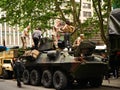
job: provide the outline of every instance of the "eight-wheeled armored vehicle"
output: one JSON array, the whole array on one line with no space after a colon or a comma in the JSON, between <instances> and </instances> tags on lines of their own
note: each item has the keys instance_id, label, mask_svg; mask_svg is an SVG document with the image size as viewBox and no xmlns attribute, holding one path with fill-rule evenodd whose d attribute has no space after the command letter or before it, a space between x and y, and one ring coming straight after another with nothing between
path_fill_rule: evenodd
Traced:
<instances>
[{"instance_id":1,"label":"eight-wheeled armored vehicle","mask_svg":"<svg viewBox=\"0 0 120 90\"><path fill-rule=\"evenodd\" d=\"M110 68L115 78L118 78L120 75L119 71L120 69L120 59L119 61L120 57L120 8L115 8L117 9L113 9L110 14L108 26L109 28L108 27L109 34L108 32L109 46L109 53L110 51L109 56L109 62Z\"/></svg>"},{"instance_id":2,"label":"eight-wheeled armored vehicle","mask_svg":"<svg viewBox=\"0 0 120 90\"><path fill-rule=\"evenodd\" d=\"M101 59L99 59L92 55L92 53L95 48L94 44L91 42L84 42L77 48L80 50L73 51L69 52L64 46L64 43L61 41L58 42L59 49L53 50L55 49L51 48L52 44L52 41L48 42L46 38L45 41L43 37L43 41L38 51L36 50L31 50L25 53L21 58L24 61L25 69L23 73L23 83L25 84L38 85L42 84L43 86L48 88L52 86L56 89L58 90L62 89L62 90L68 86L70 86L73 82L77 82L79 85L84 86L88 84L92 86L97 87L101 86L104 75L106 73L107 69L107 64L101 61ZM75 52L77 51L76 57L74 54ZM82 54L82 56L78 56L81 54Z\"/></svg>"}]
</instances>

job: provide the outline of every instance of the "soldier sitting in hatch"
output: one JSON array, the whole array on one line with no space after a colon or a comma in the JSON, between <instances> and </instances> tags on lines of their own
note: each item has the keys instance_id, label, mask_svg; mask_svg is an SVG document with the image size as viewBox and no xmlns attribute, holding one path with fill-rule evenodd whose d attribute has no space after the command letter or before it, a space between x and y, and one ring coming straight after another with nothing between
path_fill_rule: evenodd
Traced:
<instances>
[{"instance_id":1,"label":"soldier sitting in hatch","mask_svg":"<svg viewBox=\"0 0 120 90\"><path fill-rule=\"evenodd\" d=\"M84 39L84 34L80 34L79 38L78 36L77 38L74 42L72 46L74 51L80 44Z\"/></svg>"}]
</instances>

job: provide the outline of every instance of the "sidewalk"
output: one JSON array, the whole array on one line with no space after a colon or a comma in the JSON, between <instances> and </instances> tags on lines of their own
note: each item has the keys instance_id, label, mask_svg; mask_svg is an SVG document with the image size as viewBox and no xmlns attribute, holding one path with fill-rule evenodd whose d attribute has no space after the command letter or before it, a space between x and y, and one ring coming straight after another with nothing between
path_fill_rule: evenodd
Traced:
<instances>
[{"instance_id":1,"label":"sidewalk","mask_svg":"<svg viewBox=\"0 0 120 90\"><path fill-rule=\"evenodd\" d=\"M108 80L103 80L102 86L107 87L119 88L120 90L120 76L118 79L112 78L111 78Z\"/></svg>"}]
</instances>

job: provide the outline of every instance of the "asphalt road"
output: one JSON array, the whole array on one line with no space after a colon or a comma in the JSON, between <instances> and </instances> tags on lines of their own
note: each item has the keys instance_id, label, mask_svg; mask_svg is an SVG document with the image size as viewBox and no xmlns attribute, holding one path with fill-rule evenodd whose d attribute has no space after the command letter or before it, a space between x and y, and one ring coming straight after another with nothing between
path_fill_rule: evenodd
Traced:
<instances>
[{"instance_id":1,"label":"asphalt road","mask_svg":"<svg viewBox=\"0 0 120 90\"><path fill-rule=\"evenodd\" d=\"M48 88L50 89L46 88L45 88L41 86L36 86L26 85L22 84L22 88L18 88L15 80L6 80L0 79L0 90L56 90L53 88ZM114 88L105 87L95 88L87 87L83 88L73 87L65 90L120 90L120 89Z\"/></svg>"}]
</instances>

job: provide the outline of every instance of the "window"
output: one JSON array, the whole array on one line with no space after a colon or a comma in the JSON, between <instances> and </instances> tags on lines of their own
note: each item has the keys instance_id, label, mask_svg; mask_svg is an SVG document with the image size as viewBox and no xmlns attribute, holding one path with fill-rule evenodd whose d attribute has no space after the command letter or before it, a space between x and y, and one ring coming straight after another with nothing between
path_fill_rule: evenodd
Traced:
<instances>
[{"instance_id":1,"label":"window","mask_svg":"<svg viewBox=\"0 0 120 90\"><path fill-rule=\"evenodd\" d=\"M91 9L91 4L89 3L83 3L83 8L86 8Z\"/></svg>"},{"instance_id":2,"label":"window","mask_svg":"<svg viewBox=\"0 0 120 90\"><path fill-rule=\"evenodd\" d=\"M86 0L90 2L92 1L90 0Z\"/></svg>"},{"instance_id":3,"label":"window","mask_svg":"<svg viewBox=\"0 0 120 90\"><path fill-rule=\"evenodd\" d=\"M11 60L4 60L4 63L11 63Z\"/></svg>"},{"instance_id":4,"label":"window","mask_svg":"<svg viewBox=\"0 0 120 90\"><path fill-rule=\"evenodd\" d=\"M83 11L83 16L86 17L91 17L91 12Z\"/></svg>"}]
</instances>

